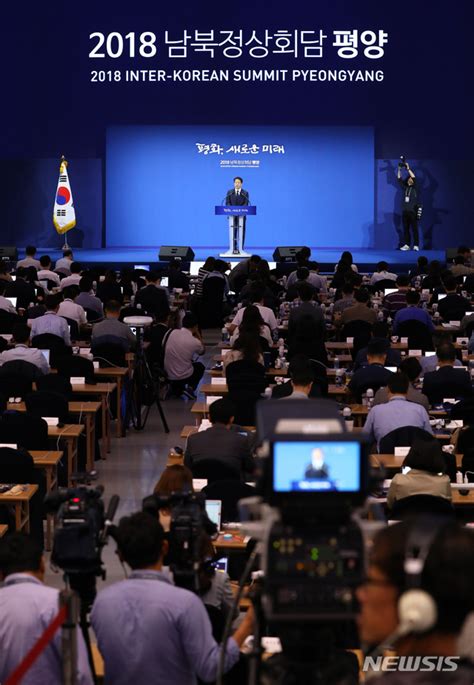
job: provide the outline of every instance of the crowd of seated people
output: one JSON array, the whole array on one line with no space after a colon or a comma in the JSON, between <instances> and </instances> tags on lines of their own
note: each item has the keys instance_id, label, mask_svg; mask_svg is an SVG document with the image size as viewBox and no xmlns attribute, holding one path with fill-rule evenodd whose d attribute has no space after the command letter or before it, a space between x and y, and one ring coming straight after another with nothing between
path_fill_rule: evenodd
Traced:
<instances>
[{"instance_id":1,"label":"crowd of seated people","mask_svg":"<svg viewBox=\"0 0 474 685\"><path fill-rule=\"evenodd\" d=\"M167 271L123 272L87 269L68 250L54 267L48 255L37 260L31 246L10 280L8 269L0 273L0 311L15 318L1 320L8 329L0 354L0 396L3 372L13 361L33 365L36 379L54 375L53 355L49 362L39 349L55 337L63 355L71 355L75 341L89 340L93 356L107 359L117 347L123 355L137 349L137 337L123 320L127 313L148 315L153 319L145 334L146 359L159 369L170 385L170 394L195 398L206 368L200 359L206 350L200 323L200 306L214 283L219 283L230 342L221 367L229 394L207 408L211 426L187 437L182 464L167 467L153 490L160 496L193 491L193 477L209 480L203 494L219 492L233 506L258 473L254 439L255 405L265 395L309 403L313 397L329 398L343 406L367 405L360 433L381 455L392 454L397 446L411 447L400 472L393 477L387 494L387 518L402 518L404 501L423 496L444 501L437 511L453 515L453 454L444 451L431 415L433 411L450 412L445 399L456 400L456 412L466 420L461 432L473 425L471 372L463 353L474 350L470 296L465 280L473 274L466 255L458 254L450 270L421 256L410 274L400 274L386 262L379 263L374 274L363 275L349 252L343 253L332 274L322 275L308 248L302 249L292 270L271 271L267 261L255 255L232 269L223 261L209 256L195 280L183 272L180 262L171 262ZM228 617L232 602L228 575L214 572L215 551L210 533L201 540L200 586L194 594L175 586L168 569L171 510L163 506L156 517L141 512L121 519L116 536L120 559L132 569L128 579L101 590L94 604L91 618L109 682L190 682L216 679L220 632L214 609ZM34 545L26 536L8 535L0 545L0 573L7 583L0 591L0 614L9 618L0 622L0 680L7 676L50 618L57 593L44 586L40 539ZM371 547L370 577L360 590L361 634L369 643L384 640L396 618L396 599L400 590L401 540L386 528ZM474 608L472 593L460 579L445 591L450 598L462 593L464 605L446 617L446 597L440 600L439 622L424 642L404 644L405 650L426 650L458 639L466 613ZM239 647L252 631L253 611L249 611L226 645L224 668L229 671L239 660ZM58 651L54 643L37 664L39 682L60 682ZM451 537L467 550L465 563L474 566L473 540L452 522ZM29 640L2 651L17 627L15 616L24 618ZM458 560L445 552L446 540L441 535L434 561L457 570ZM79 640L78 683L92 682L83 643ZM378 590L383 597L384 627L374 614ZM351 353L341 362L329 343L347 345ZM285 379L275 385L272 366L277 362ZM176 307L173 291L185 293L184 308ZM456 335L469 332L468 347L455 343ZM343 366L345 380L336 386L337 371ZM19 583L32 585L24 595L17 591ZM432 577L433 593L444 593ZM458 322L454 335L449 331L449 321ZM163 275L168 276L168 288L160 284ZM148 637L162 635L158 645ZM435 562L427 569L435 577Z\"/></svg>"}]
</instances>

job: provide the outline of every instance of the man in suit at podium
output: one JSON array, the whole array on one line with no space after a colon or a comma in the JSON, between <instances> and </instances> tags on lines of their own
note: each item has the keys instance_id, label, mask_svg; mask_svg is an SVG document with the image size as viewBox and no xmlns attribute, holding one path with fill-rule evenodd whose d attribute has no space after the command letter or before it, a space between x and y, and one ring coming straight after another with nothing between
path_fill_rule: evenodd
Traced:
<instances>
[{"instance_id":1,"label":"man in suit at podium","mask_svg":"<svg viewBox=\"0 0 474 685\"><path fill-rule=\"evenodd\" d=\"M233 179L235 187L227 192L226 197L225 204L232 206L245 206L250 204L249 194L243 187L243 180L240 176ZM239 225L239 217L234 215L233 220L234 237L233 240L233 252L237 254L238 252L237 230ZM243 217L242 248L244 250L246 221L246 217Z\"/></svg>"}]
</instances>

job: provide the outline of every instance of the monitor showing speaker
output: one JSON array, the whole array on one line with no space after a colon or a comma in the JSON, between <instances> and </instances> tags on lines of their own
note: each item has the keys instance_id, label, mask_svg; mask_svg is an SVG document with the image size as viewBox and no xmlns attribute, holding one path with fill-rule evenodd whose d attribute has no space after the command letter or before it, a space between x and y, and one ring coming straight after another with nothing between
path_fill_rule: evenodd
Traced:
<instances>
[{"instance_id":1,"label":"monitor showing speaker","mask_svg":"<svg viewBox=\"0 0 474 685\"><path fill-rule=\"evenodd\" d=\"M0 246L0 261L18 261L18 251L17 247L13 246Z\"/></svg>"},{"instance_id":2,"label":"monitor showing speaker","mask_svg":"<svg viewBox=\"0 0 474 685\"><path fill-rule=\"evenodd\" d=\"M274 262L296 262L296 254L301 250L303 246L279 246L274 250L273 257Z\"/></svg>"},{"instance_id":3,"label":"monitor showing speaker","mask_svg":"<svg viewBox=\"0 0 474 685\"><path fill-rule=\"evenodd\" d=\"M191 247L187 246L161 246L159 253L159 261L170 261L173 259L178 259L182 261L189 261L189 262L194 260L195 254Z\"/></svg>"}]
</instances>

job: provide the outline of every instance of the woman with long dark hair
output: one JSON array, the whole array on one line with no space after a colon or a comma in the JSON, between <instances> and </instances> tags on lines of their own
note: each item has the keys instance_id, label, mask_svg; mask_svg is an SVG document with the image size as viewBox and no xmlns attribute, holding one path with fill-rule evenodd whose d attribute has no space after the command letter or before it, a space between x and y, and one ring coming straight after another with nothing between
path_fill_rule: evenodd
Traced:
<instances>
[{"instance_id":1,"label":"woman with long dark hair","mask_svg":"<svg viewBox=\"0 0 474 685\"><path fill-rule=\"evenodd\" d=\"M259 309L256 305L248 305L244 310L241 324L234 332L230 340L231 346L243 332L253 335L257 338L261 337L263 340L260 344L267 349L272 346L273 342L270 329L263 319Z\"/></svg>"}]
</instances>

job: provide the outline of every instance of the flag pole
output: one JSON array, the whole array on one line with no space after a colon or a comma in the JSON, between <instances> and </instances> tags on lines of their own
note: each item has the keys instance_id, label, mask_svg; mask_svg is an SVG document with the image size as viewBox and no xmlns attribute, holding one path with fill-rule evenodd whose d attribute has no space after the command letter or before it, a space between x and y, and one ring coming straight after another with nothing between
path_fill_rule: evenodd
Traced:
<instances>
[{"instance_id":1,"label":"flag pole","mask_svg":"<svg viewBox=\"0 0 474 685\"><path fill-rule=\"evenodd\" d=\"M65 241L63 246L62 247L62 251L70 249L67 241L67 233L65 233ZM62 163L66 163L65 164L67 168L67 163L66 159L64 155L61 155L60 165L60 167Z\"/></svg>"}]
</instances>

